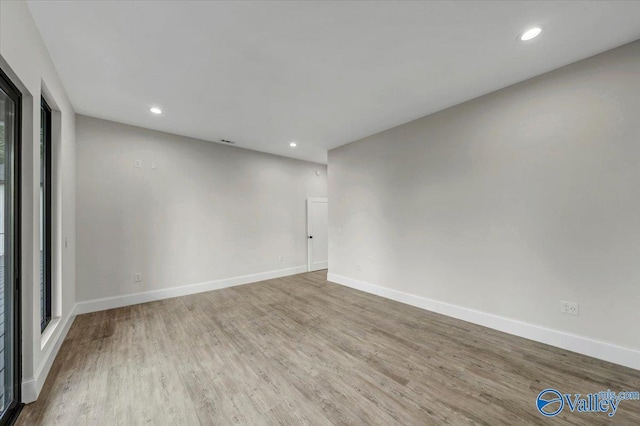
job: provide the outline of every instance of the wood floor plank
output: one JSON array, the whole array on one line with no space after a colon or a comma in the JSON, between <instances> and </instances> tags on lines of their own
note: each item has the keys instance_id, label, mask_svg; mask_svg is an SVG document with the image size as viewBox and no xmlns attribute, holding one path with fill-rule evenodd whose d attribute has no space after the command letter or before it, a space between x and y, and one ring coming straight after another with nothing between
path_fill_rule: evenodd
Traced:
<instances>
[{"instance_id":1,"label":"wood floor plank","mask_svg":"<svg viewBox=\"0 0 640 426\"><path fill-rule=\"evenodd\" d=\"M549 420L539 415L534 404L538 392L549 387L583 394L605 390L640 390L640 372L374 296L327 282L324 270L199 294L77 316L65 340L37 402L27 405L18 419L18 425L135 425L139 424L178 425L273 424L298 425L360 424L401 425L442 424L460 425L485 424L489 425L546 424ZM611 424L640 424L640 401L623 401L613 420L602 414L580 414L563 411L553 422L562 425Z\"/></svg>"}]
</instances>

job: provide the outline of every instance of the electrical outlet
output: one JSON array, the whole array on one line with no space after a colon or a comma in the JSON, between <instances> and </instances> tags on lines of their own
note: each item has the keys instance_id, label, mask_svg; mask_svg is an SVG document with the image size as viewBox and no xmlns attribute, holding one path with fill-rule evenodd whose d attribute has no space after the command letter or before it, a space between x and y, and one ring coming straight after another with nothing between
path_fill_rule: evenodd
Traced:
<instances>
[{"instance_id":1,"label":"electrical outlet","mask_svg":"<svg viewBox=\"0 0 640 426\"><path fill-rule=\"evenodd\" d=\"M140 160L135 160L134 165L135 168L142 168L142 161Z\"/></svg>"},{"instance_id":2,"label":"electrical outlet","mask_svg":"<svg viewBox=\"0 0 640 426\"><path fill-rule=\"evenodd\" d=\"M573 315L579 315L579 305L578 303L563 301L561 303L560 311L563 313Z\"/></svg>"},{"instance_id":3,"label":"electrical outlet","mask_svg":"<svg viewBox=\"0 0 640 426\"><path fill-rule=\"evenodd\" d=\"M356 270L360 272L362 271L362 267L361 265L357 265L356 268Z\"/></svg>"},{"instance_id":4,"label":"electrical outlet","mask_svg":"<svg viewBox=\"0 0 640 426\"><path fill-rule=\"evenodd\" d=\"M142 275L141 273L138 273L134 274L134 282L142 282Z\"/></svg>"},{"instance_id":5,"label":"electrical outlet","mask_svg":"<svg viewBox=\"0 0 640 426\"><path fill-rule=\"evenodd\" d=\"M284 260L284 256L280 255L279 258L279 262L283 262Z\"/></svg>"}]
</instances>

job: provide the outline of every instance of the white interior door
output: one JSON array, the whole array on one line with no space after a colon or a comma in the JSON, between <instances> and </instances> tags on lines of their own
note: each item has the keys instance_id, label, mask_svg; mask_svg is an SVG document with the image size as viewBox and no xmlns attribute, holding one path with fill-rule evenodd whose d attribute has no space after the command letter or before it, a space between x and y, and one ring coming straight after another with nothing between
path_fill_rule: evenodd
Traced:
<instances>
[{"instance_id":1,"label":"white interior door","mask_svg":"<svg viewBox=\"0 0 640 426\"><path fill-rule=\"evenodd\" d=\"M307 228L308 250L308 271L314 271L328 268L328 202L327 198L309 198L307 201Z\"/></svg>"}]
</instances>

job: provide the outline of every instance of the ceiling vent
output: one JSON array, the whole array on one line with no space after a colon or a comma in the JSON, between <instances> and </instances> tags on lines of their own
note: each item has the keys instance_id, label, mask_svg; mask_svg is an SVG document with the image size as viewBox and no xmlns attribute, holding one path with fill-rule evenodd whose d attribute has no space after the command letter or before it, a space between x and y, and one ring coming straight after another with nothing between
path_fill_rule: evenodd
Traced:
<instances>
[{"instance_id":1,"label":"ceiling vent","mask_svg":"<svg viewBox=\"0 0 640 426\"><path fill-rule=\"evenodd\" d=\"M235 143L234 141L223 139L221 139L220 142L222 143L234 145Z\"/></svg>"}]
</instances>

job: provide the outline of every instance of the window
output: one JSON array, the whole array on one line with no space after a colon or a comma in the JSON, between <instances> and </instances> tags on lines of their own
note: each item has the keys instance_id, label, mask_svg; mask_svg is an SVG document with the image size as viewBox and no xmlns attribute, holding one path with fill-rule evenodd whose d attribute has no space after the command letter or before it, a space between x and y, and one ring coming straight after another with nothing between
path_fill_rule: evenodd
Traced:
<instances>
[{"instance_id":1,"label":"window","mask_svg":"<svg viewBox=\"0 0 640 426\"><path fill-rule=\"evenodd\" d=\"M51 136L51 109L43 97L41 103L40 173L40 197L41 201L40 222L40 298L41 320L41 331L43 331L51 320L52 303L51 296L51 279L52 275L51 270L51 206L51 161L52 157Z\"/></svg>"},{"instance_id":2,"label":"window","mask_svg":"<svg viewBox=\"0 0 640 426\"><path fill-rule=\"evenodd\" d=\"M9 424L19 410L21 398L21 346L20 277L16 273L21 262L20 217L20 180L21 102L21 94L0 68L0 425Z\"/></svg>"}]
</instances>

